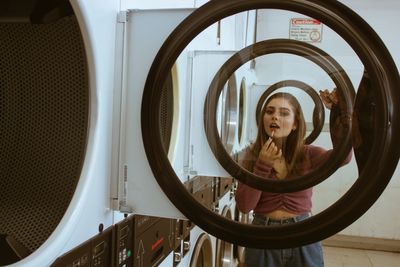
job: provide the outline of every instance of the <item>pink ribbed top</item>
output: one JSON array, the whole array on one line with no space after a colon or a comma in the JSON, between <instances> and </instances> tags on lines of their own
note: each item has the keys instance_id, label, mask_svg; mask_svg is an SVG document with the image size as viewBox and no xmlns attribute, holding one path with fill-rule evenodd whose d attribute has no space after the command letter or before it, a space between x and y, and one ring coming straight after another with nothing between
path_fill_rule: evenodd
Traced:
<instances>
[{"instance_id":1,"label":"pink ribbed top","mask_svg":"<svg viewBox=\"0 0 400 267\"><path fill-rule=\"evenodd\" d=\"M283 210L295 214L302 214L310 212L312 207L312 188L301 191L289 193L276 193L264 192L253 188L239 182L235 197L237 206L240 211L244 213L247 213L253 209L255 213L262 214L266 214L276 210ZM302 168L304 174L314 169L324 162L329 156L332 150L326 150L320 147L305 144L304 151L306 159L303 167ZM254 165L254 173L259 176L277 179L275 171L271 166L257 159ZM351 153L350 153L343 165L347 163L351 160ZM290 179L290 176L285 179Z\"/></svg>"}]
</instances>

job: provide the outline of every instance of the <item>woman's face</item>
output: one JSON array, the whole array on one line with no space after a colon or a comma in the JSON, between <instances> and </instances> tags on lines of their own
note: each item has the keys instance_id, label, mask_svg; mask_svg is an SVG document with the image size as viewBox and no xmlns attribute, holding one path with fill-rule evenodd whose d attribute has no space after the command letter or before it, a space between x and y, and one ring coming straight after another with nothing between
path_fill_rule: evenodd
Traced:
<instances>
[{"instance_id":1,"label":"woman's face","mask_svg":"<svg viewBox=\"0 0 400 267\"><path fill-rule=\"evenodd\" d=\"M294 108L292 106L289 101L284 98L273 98L268 104L265 111L263 118L264 129L269 136L272 136L272 132L275 139L276 138L282 138L286 137L290 134L292 130L296 129Z\"/></svg>"}]
</instances>

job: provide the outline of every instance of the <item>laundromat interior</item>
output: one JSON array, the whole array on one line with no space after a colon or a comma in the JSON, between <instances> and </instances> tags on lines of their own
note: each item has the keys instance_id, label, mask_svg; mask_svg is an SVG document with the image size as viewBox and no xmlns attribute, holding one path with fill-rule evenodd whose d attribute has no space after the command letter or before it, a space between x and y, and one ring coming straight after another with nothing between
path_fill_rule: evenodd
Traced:
<instances>
[{"instance_id":1,"label":"laundromat interior","mask_svg":"<svg viewBox=\"0 0 400 267\"><path fill-rule=\"evenodd\" d=\"M227 267L246 266L246 248L285 250L321 241L325 267L400 267L400 171L398 164L400 153L400 37L399 30L400 2L396 0L148 0L4 0L0 5L0 266L50 267ZM257 140L259 118L268 97L276 93L289 93L297 99L304 113L305 128L304 143L330 150L329 157L313 170L293 179L265 179L245 169L240 163ZM307 220L271 227L254 225L255 211L242 212L236 204L235 197L239 183L260 191L282 195L312 188L312 207ZM320 91L335 89L340 100L337 106L342 115L337 121L322 100Z\"/></svg>"}]
</instances>

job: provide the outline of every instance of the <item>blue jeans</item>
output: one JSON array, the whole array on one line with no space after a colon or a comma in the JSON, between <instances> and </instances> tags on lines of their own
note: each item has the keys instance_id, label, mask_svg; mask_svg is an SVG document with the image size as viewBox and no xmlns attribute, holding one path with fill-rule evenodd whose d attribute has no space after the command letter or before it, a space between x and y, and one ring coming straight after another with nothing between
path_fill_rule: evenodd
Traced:
<instances>
[{"instance_id":1,"label":"blue jeans","mask_svg":"<svg viewBox=\"0 0 400 267\"><path fill-rule=\"evenodd\" d=\"M324 265L323 255L321 243L319 242L311 244L305 246L285 249L260 249L246 248L245 253L245 257L246 267L323 267ZM256 225L277 225L292 223L303 220L310 216L306 214L304 215L300 215L294 218L279 221L255 215L252 223Z\"/></svg>"}]
</instances>

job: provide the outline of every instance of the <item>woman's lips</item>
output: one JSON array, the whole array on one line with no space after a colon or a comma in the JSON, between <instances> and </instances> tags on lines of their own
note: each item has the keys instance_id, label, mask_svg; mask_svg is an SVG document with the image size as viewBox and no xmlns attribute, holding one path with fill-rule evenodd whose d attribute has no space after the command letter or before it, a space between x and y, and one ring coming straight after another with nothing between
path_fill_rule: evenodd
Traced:
<instances>
[{"instance_id":1,"label":"woman's lips","mask_svg":"<svg viewBox=\"0 0 400 267\"><path fill-rule=\"evenodd\" d=\"M279 126L275 124L271 124L270 127L270 129L275 130L280 129L280 127Z\"/></svg>"}]
</instances>

